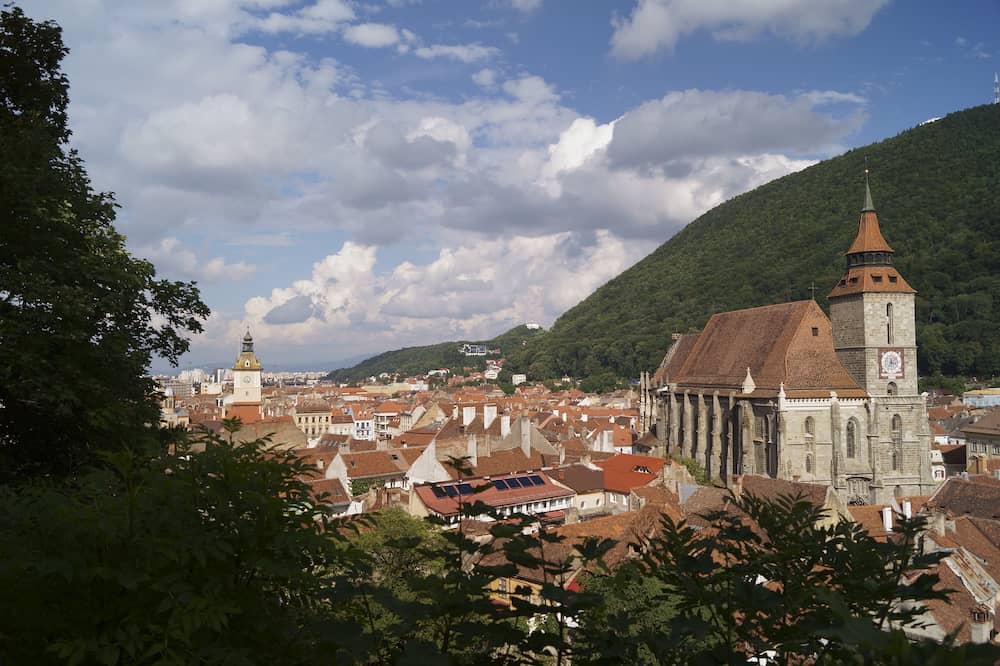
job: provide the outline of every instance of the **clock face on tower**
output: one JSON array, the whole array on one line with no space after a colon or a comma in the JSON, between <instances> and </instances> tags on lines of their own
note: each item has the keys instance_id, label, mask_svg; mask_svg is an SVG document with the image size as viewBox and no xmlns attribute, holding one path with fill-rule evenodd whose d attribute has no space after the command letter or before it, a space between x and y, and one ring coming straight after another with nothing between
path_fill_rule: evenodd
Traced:
<instances>
[{"instance_id":1,"label":"clock face on tower","mask_svg":"<svg viewBox=\"0 0 1000 666\"><path fill-rule=\"evenodd\" d=\"M245 375L243 379L244 384L250 384L252 380L251 376L247 375Z\"/></svg>"},{"instance_id":2,"label":"clock face on tower","mask_svg":"<svg viewBox=\"0 0 1000 666\"><path fill-rule=\"evenodd\" d=\"M880 349L878 353L879 371L880 378L895 379L903 377L904 373L904 359L902 350L896 349Z\"/></svg>"}]
</instances>

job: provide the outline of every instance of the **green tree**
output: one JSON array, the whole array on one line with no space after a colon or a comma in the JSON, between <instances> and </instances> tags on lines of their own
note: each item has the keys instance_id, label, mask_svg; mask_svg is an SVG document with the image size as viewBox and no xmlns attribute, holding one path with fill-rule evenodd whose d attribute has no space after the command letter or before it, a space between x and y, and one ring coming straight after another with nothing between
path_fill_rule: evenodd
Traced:
<instances>
[{"instance_id":1,"label":"green tree","mask_svg":"<svg viewBox=\"0 0 1000 666\"><path fill-rule=\"evenodd\" d=\"M72 484L40 480L22 488L0 487L0 662L7 664L89 663L110 664L280 663L285 664L317 664L325 649L335 653L336 624L323 600L326 571L344 555L334 547L343 540L338 523L328 521L300 477L307 470L290 452L268 451L267 440L239 441L237 433L233 441L210 433L198 442L201 453L182 443L176 453L149 458L125 450L107 456L105 467L80 474Z\"/></svg>"},{"instance_id":2,"label":"green tree","mask_svg":"<svg viewBox=\"0 0 1000 666\"><path fill-rule=\"evenodd\" d=\"M201 331L200 320L209 314L193 284L156 279L151 263L131 257L113 224L116 206L112 194L93 191L79 154L67 148L70 134L67 124L68 82L59 65L67 52L56 23L31 21L17 6L0 7L0 216L4 221L0 240L0 469L9 474L73 470L92 457L95 448L118 449L147 437L145 424L158 421L152 382L143 376L154 354L175 363L188 347L187 334Z\"/></svg>"},{"instance_id":3,"label":"green tree","mask_svg":"<svg viewBox=\"0 0 1000 666\"><path fill-rule=\"evenodd\" d=\"M706 514L709 526L699 530L664 517L662 532L645 542L638 577L653 579L645 585L651 596L597 607L592 618L582 624L591 634L580 638L598 646L612 646L622 627L622 612L661 612L661 623L640 622L628 629L633 644L626 650L603 651L581 663L740 664L760 658L779 664L802 663L831 664L856 663L990 663L998 657L996 648L955 648L949 640L942 646L930 641L910 644L902 629L918 624L924 600L947 598L947 591L933 588L939 580L932 567L943 555L921 555L915 545L923 522L899 518L894 540L876 541L854 522L844 521L822 528L823 510L792 496L766 501L749 495L733 500L728 509Z\"/></svg>"}]
</instances>

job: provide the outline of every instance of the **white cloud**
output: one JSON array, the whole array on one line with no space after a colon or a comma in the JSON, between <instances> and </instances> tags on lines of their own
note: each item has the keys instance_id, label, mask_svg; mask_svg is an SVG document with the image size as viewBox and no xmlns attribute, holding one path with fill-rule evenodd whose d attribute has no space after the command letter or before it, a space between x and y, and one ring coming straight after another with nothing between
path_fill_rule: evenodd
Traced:
<instances>
[{"instance_id":1,"label":"white cloud","mask_svg":"<svg viewBox=\"0 0 1000 666\"><path fill-rule=\"evenodd\" d=\"M660 99L646 102L625 114L616 124L608 152L613 164L624 166L644 166L661 165L677 159L693 159L711 156L739 156L778 151L805 152L834 149L835 142L858 127L864 118L863 97L829 91L813 91L791 98L752 91L718 91L686 90L671 93ZM850 111L839 118L824 112L830 104L847 104Z\"/></svg>"},{"instance_id":2,"label":"white cloud","mask_svg":"<svg viewBox=\"0 0 1000 666\"><path fill-rule=\"evenodd\" d=\"M471 76L473 82L482 87L487 88L494 86L497 79L497 74L495 70L487 68L483 68Z\"/></svg>"},{"instance_id":3,"label":"white cloud","mask_svg":"<svg viewBox=\"0 0 1000 666\"><path fill-rule=\"evenodd\" d=\"M333 337L342 341L343 350L353 352L381 345L398 345L432 336L486 337L501 328L525 321L549 322L634 261L639 254L611 232L600 230L584 245L568 231L537 237L516 236L443 248L432 262L420 265L405 261L383 274L375 273L375 248L348 242L336 253L315 264L309 278L272 291L270 296L251 298L241 318L230 325L234 329L249 321L258 340L295 344L319 344Z\"/></svg>"},{"instance_id":4,"label":"white cloud","mask_svg":"<svg viewBox=\"0 0 1000 666\"><path fill-rule=\"evenodd\" d=\"M381 48L397 44L400 40L400 33L394 26L380 23L364 23L347 27L343 33L344 39L351 43L369 48Z\"/></svg>"},{"instance_id":5,"label":"white cloud","mask_svg":"<svg viewBox=\"0 0 1000 666\"><path fill-rule=\"evenodd\" d=\"M244 280L256 271L256 266L243 262L227 263L223 257L216 257L206 260L200 260L194 252L184 247L179 239L171 237L161 239L156 245L140 248L141 254L153 261L159 272L169 276L208 282L216 282L222 280Z\"/></svg>"},{"instance_id":6,"label":"white cloud","mask_svg":"<svg viewBox=\"0 0 1000 666\"><path fill-rule=\"evenodd\" d=\"M467 44L463 45L435 45L417 48L413 53L422 59L449 58L463 62L470 63L494 57L500 53L498 49L477 44Z\"/></svg>"},{"instance_id":7,"label":"white cloud","mask_svg":"<svg viewBox=\"0 0 1000 666\"><path fill-rule=\"evenodd\" d=\"M510 0L512 8L525 13L532 13L541 7L542 3L542 0Z\"/></svg>"},{"instance_id":8,"label":"white cloud","mask_svg":"<svg viewBox=\"0 0 1000 666\"><path fill-rule=\"evenodd\" d=\"M612 52L618 59L631 60L651 55L661 50L671 50L682 35L707 29L718 40L749 40L766 32L804 43L820 41L832 37L855 35L866 29L874 16L890 0L755 0L751 2L728 0L637 0L636 6L627 18L616 17L613 21L614 31L611 40Z\"/></svg>"},{"instance_id":9,"label":"white cloud","mask_svg":"<svg viewBox=\"0 0 1000 666\"><path fill-rule=\"evenodd\" d=\"M319 0L314 4L305 6L293 13L271 12L265 17L253 23L252 27L267 33L296 32L311 34L317 34L335 31L344 23L352 20L356 17L353 10L344 0Z\"/></svg>"}]
</instances>

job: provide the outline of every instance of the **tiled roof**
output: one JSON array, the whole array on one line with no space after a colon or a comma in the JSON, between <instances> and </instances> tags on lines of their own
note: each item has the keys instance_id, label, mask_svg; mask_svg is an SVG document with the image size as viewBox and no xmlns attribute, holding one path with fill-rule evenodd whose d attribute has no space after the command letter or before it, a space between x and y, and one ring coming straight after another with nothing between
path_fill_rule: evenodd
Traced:
<instances>
[{"instance_id":1,"label":"tiled roof","mask_svg":"<svg viewBox=\"0 0 1000 666\"><path fill-rule=\"evenodd\" d=\"M989 435L995 437L1000 437L1000 409L993 409L974 423L962 427L962 431L969 434Z\"/></svg>"},{"instance_id":2,"label":"tiled roof","mask_svg":"<svg viewBox=\"0 0 1000 666\"><path fill-rule=\"evenodd\" d=\"M953 516L967 515L994 520L1000 518L1000 485L976 483L956 477L951 477L936 490L927 503L928 508L942 510Z\"/></svg>"},{"instance_id":3,"label":"tiled roof","mask_svg":"<svg viewBox=\"0 0 1000 666\"><path fill-rule=\"evenodd\" d=\"M829 294L829 298L871 292L917 293L893 266L857 266L849 269Z\"/></svg>"},{"instance_id":4,"label":"tiled roof","mask_svg":"<svg viewBox=\"0 0 1000 666\"><path fill-rule=\"evenodd\" d=\"M380 450L341 454L347 469L348 477L352 479L386 476L393 476L405 474L409 469L413 462L423 450L422 448L406 448L408 449Z\"/></svg>"},{"instance_id":5,"label":"tiled roof","mask_svg":"<svg viewBox=\"0 0 1000 666\"><path fill-rule=\"evenodd\" d=\"M786 391L803 390L835 391L843 397L862 397L866 395L840 362L834 351L831 322L815 302L810 300L759 307L713 315L698 338L679 371L671 374L670 381L694 388L741 390L748 367L758 390L777 391L783 383Z\"/></svg>"},{"instance_id":6,"label":"tiled roof","mask_svg":"<svg viewBox=\"0 0 1000 666\"><path fill-rule=\"evenodd\" d=\"M335 478L331 479L320 478L307 480L313 499L328 504L343 504L351 502L351 498L344 488L340 480ZM327 497L320 498L322 494L327 494Z\"/></svg>"},{"instance_id":7,"label":"tiled roof","mask_svg":"<svg viewBox=\"0 0 1000 666\"><path fill-rule=\"evenodd\" d=\"M520 448L495 451L489 456L477 456L477 462L472 471L477 476L489 476L513 472L536 470L558 464L558 457L544 455L535 449L530 449L530 456L525 456Z\"/></svg>"},{"instance_id":8,"label":"tiled roof","mask_svg":"<svg viewBox=\"0 0 1000 666\"><path fill-rule=\"evenodd\" d=\"M573 496L573 491L556 484L542 470L530 473L493 475L488 479L477 476L446 483L422 484L414 487L413 490L428 509L442 516L452 516L458 513L461 502L473 502L480 501L492 507L499 508L533 502ZM525 477L542 480L541 484L533 484L529 486L505 487L507 479ZM474 493L470 491L484 486L482 492ZM454 497L448 490L454 488ZM466 494L462 496L463 485Z\"/></svg>"},{"instance_id":9,"label":"tiled roof","mask_svg":"<svg viewBox=\"0 0 1000 666\"><path fill-rule=\"evenodd\" d=\"M856 237L845 254L851 254L867 252L884 252L893 253L894 251L885 240L881 233L876 211L871 210L862 212Z\"/></svg>"},{"instance_id":10,"label":"tiled roof","mask_svg":"<svg viewBox=\"0 0 1000 666\"><path fill-rule=\"evenodd\" d=\"M605 489L621 493L628 493L634 488L646 485L655 480L662 469L665 462L663 458L625 454L613 456L596 464L604 470L604 477Z\"/></svg>"},{"instance_id":11,"label":"tiled roof","mask_svg":"<svg viewBox=\"0 0 1000 666\"><path fill-rule=\"evenodd\" d=\"M661 385L665 380L674 381L674 378L680 370L698 339L698 334L686 334L680 336L669 348L660 365L651 377L653 386Z\"/></svg>"},{"instance_id":12,"label":"tiled roof","mask_svg":"<svg viewBox=\"0 0 1000 666\"><path fill-rule=\"evenodd\" d=\"M553 478L580 494L604 490L604 469L594 469L585 465L575 464L551 470L547 473Z\"/></svg>"},{"instance_id":13,"label":"tiled roof","mask_svg":"<svg viewBox=\"0 0 1000 666\"><path fill-rule=\"evenodd\" d=\"M818 507L824 506L827 501L827 496L830 486L823 484L817 484L784 480L758 475L747 474L741 476L739 483L742 493L749 493L759 498L772 500L780 496L792 496L801 495L803 499Z\"/></svg>"}]
</instances>

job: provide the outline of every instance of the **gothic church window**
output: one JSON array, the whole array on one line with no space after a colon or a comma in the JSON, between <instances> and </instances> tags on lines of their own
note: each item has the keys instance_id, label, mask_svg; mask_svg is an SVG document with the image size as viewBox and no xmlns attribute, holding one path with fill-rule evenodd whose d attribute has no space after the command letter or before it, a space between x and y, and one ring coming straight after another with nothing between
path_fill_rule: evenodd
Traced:
<instances>
[{"instance_id":1,"label":"gothic church window","mask_svg":"<svg viewBox=\"0 0 1000 666\"><path fill-rule=\"evenodd\" d=\"M809 439L815 435L815 422L813 417L806 417L804 424L804 428L805 434Z\"/></svg>"},{"instance_id":2,"label":"gothic church window","mask_svg":"<svg viewBox=\"0 0 1000 666\"><path fill-rule=\"evenodd\" d=\"M846 457L852 459L856 457L857 437L857 422L852 418L847 422L846 437Z\"/></svg>"},{"instance_id":3,"label":"gothic church window","mask_svg":"<svg viewBox=\"0 0 1000 666\"><path fill-rule=\"evenodd\" d=\"M893 307L890 302L886 307L887 329L887 344L893 344Z\"/></svg>"},{"instance_id":4,"label":"gothic church window","mask_svg":"<svg viewBox=\"0 0 1000 666\"><path fill-rule=\"evenodd\" d=\"M813 458L811 455L807 455L805 459L805 470L807 474L813 474Z\"/></svg>"},{"instance_id":5,"label":"gothic church window","mask_svg":"<svg viewBox=\"0 0 1000 666\"><path fill-rule=\"evenodd\" d=\"M891 467L894 471L899 469L901 465L902 447L902 420L900 415L897 414L893 416L891 423L892 451Z\"/></svg>"}]
</instances>

